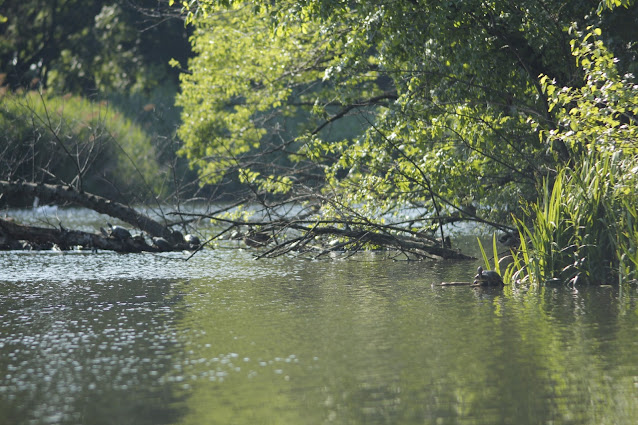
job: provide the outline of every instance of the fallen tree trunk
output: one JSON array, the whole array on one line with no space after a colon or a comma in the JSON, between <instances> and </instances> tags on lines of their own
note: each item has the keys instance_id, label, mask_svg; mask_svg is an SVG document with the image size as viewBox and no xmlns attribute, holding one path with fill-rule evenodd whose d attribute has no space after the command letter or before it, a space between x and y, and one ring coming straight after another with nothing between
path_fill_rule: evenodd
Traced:
<instances>
[{"instance_id":1,"label":"fallen tree trunk","mask_svg":"<svg viewBox=\"0 0 638 425\"><path fill-rule=\"evenodd\" d=\"M120 239L106 235L66 229L61 227L60 229L21 225L8 220L0 219L0 249L9 249L22 250L27 249L36 250L57 248L61 250L68 250L77 247L94 250L100 249L121 252L158 252L163 250L156 246L148 244L143 238L139 237ZM183 245L180 249L186 249Z\"/></svg>"},{"instance_id":2,"label":"fallen tree trunk","mask_svg":"<svg viewBox=\"0 0 638 425\"><path fill-rule=\"evenodd\" d=\"M183 243L183 238L179 232L174 232L169 228L154 220L123 204L89 193L78 191L73 186L68 186L44 184L38 184L19 181L15 182L4 181L0 180L0 192L11 194L26 194L39 197L44 201L60 203L65 202L81 206L112 217L117 218L147 233L152 236L164 238L171 243Z\"/></svg>"},{"instance_id":3,"label":"fallen tree trunk","mask_svg":"<svg viewBox=\"0 0 638 425\"><path fill-rule=\"evenodd\" d=\"M61 224L59 229L54 227L49 228L17 224L13 220L0 219L0 249L51 249L54 245L63 250L79 247L92 250L101 249L122 252L154 252L196 249L200 242L186 242L180 232L175 231L123 204L95 195L77 190L70 186L28 183L20 181L12 182L0 180L0 193L32 196L41 198L45 202L53 202L57 204L71 204L81 206L118 219L152 236L151 243L147 242L142 235L132 236L126 232L124 237L118 232L101 230L100 234L66 229Z\"/></svg>"}]
</instances>

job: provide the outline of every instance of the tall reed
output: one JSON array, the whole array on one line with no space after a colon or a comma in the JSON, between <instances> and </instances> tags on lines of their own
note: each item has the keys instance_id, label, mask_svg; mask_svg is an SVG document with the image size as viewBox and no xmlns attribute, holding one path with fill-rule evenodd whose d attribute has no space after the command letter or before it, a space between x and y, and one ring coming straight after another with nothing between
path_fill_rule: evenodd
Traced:
<instances>
[{"instance_id":1,"label":"tall reed","mask_svg":"<svg viewBox=\"0 0 638 425\"><path fill-rule=\"evenodd\" d=\"M542 197L539 202L528 207L524 212L525 218L516 220L523 245L515 256L514 267L518 272L517 278L537 284L543 284L553 279L574 284L581 281L592 283L609 283L637 278L638 256L636 250L638 243L638 221L636 179L634 173L626 168L632 164L622 160L620 154L597 154L587 156L578 161L579 167L561 169L554 180L544 179Z\"/></svg>"}]
</instances>

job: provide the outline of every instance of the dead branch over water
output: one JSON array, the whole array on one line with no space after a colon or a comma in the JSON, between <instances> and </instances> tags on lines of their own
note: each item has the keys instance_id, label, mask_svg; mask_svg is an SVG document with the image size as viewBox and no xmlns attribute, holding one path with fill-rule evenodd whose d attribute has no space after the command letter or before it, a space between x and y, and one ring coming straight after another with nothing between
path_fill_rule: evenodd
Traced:
<instances>
[{"instance_id":1,"label":"dead branch over water","mask_svg":"<svg viewBox=\"0 0 638 425\"><path fill-rule=\"evenodd\" d=\"M8 249L20 249L19 241L23 241L35 246L47 247L54 244L63 251L77 246L88 249L102 249L120 252L138 252L147 251L152 252L190 249L192 245L185 241L182 234L123 204L92 194L77 190L71 186L29 183L20 181L0 181L0 193L5 194L36 196L47 202L78 205L121 220L148 234L152 238L148 242L140 235L133 237L108 229L98 233L93 233L67 229L60 224L59 228L48 228L22 225L7 219L0 219L0 245Z\"/></svg>"}]
</instances>

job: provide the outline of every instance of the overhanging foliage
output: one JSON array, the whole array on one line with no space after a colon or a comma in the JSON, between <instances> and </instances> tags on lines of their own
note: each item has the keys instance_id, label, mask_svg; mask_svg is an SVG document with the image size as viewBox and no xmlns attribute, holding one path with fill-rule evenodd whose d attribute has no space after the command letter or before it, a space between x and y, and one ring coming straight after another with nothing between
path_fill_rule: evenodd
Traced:
<instances>
[{"instance_id":1,"label":"overhanging foliage","mask_svg":"<svg viewBox=\"0 0 638 425\"><path fill-rule=\"evenodd\" d=\"M458 219L486 221L502 227L523 201L534 202L542 179L554 179L559 168L573 164L590 141L556 137L564 119L556 107L545 76L551 76L554 86L578 88L586 84L586 72L572 54L574 36L568 29L596 25L612 46L623 70L631 70L636 51L633 43L626 43L626 30L637 13L633 2L599 1L455 1L351 2L313 0L307 1L259 2L201 1L197 9L189 9L190 20L197 28L192 44L199 55L190 62L190 74L183 76L183 93L178 99L185 112L180 134L186 142L182 151L205 179L216 182L233 175L243 181L245 190L234 194L267 207L274 201L317 204L319 217L339 220L345 223L391 224L414 236Z\"/></svg>"}]
</instances>

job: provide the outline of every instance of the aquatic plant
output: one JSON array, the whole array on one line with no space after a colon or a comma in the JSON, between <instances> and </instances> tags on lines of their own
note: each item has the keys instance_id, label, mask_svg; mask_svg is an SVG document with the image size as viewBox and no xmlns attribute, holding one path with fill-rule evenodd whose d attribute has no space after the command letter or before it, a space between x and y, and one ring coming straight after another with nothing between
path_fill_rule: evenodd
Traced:
<instances>
[{"instance_id":1,"label":"aquatic plant","mask_svg":"<svg viewBox=\"0 0 638 425\"><path fill-rule=\"evenodd\" d=\"M620 76L616 68L616 60L597 37L601 34L599 29L591 29L587 34L580 34L582 41L574 39L571 50L585 73L584 85L580 87L558 87L546 77L541 78L544 90L548 95L550 111L554 110L559 126L555 130L540 132L549 147L559 143L569 148L571 160L554 171L547 172L540 189L539 201L525 206L523 216L516 219L521 239L521 250L514 256L518 279L540 284L555 280L574 284L581 281L596 283L624 282L637 277L638 257L636 250L638 243L638 191L638 145L635 138L638 133L635 117L638 113L638 95L632 74Z\"/></svg>"}]
</instances>

